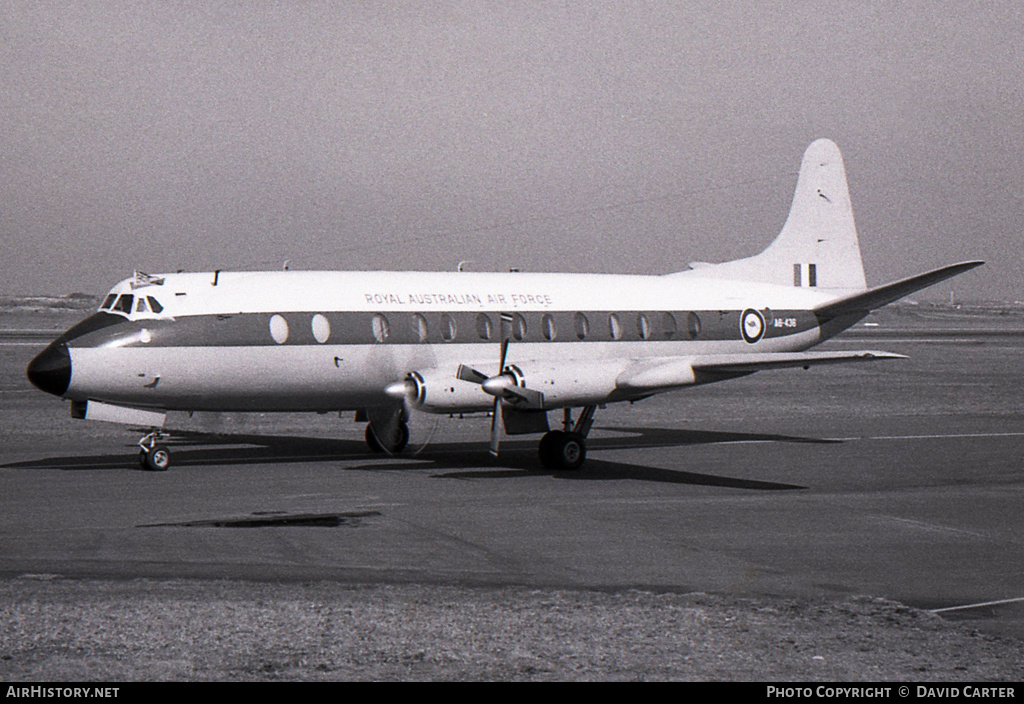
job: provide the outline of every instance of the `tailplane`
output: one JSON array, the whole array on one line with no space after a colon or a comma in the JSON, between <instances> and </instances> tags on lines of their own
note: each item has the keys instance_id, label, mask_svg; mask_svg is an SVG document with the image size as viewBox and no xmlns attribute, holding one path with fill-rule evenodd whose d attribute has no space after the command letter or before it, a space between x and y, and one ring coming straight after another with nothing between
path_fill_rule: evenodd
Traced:
<instances>
[{"instance_id":1,"label":"tailplane","mask_svg":"<svg viewBox=\"0 0 1024 704\"><path fill-rule=\"evenodd\" d=\"M685 273L691 276L749 281L824 289L831 293L848 294L862 291L867 288L842 156L836 144L829 139L819 139L812 143L804 153L794 197L788 217L780 233L772 243L758 255L720 264L691 265L693 269Z\"/></svg>"}]
</instances>

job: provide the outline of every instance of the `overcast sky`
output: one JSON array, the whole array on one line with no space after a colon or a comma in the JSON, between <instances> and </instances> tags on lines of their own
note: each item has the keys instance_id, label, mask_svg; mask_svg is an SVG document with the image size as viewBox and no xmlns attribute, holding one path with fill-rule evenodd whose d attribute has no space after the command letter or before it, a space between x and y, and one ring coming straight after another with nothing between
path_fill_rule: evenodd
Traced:
<instances>
[{"instance_id":1,"label":"overcast sky","mask_svg":"<svg viewBox=\"0 0 1024 704\"><path fill-rule=\"evenodd\" d=\"M838 2L352 2L77 2L0 0L0 294L101 293L136 269L146 271L291 268L453 270L462 259L474 270L582 271L658 274L683 269L692 260L720 261L756 253L774 237L785 220L803 150L816 137L831 137L843 150L869 283L874 285L956 261L985 258L990 264L932 290L935 297L1024 300L1024 5L1016 1Z\"/></svg>"}]
</instances>

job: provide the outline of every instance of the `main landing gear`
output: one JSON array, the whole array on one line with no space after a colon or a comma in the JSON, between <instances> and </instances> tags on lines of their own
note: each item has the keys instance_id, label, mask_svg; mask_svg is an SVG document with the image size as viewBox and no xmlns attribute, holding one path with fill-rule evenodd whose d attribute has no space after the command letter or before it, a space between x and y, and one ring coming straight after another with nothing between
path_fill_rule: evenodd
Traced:
<instances>
[{"instance_id":1,"label":"main landing gear","mask_svg":"<svg viewBox=\"0 0 1024 704\"><path fill-rule=\"evenodd\" d=\"M587 406L582 408L579 417L574 421L571 408L564 408L563 429L550 431L543 435L538 446L538 452L541 463L545 468L554 471L570 471L580 469L586 458L586 439L593 424L597 406ZM396 425L385 425L380 434L376 431L372 422L368 423L365 430L365 441L370 450L376 453L398 454L406 448L409 440L409 429L404 419L399 419ZM390 434L391 440L385 443L383 436Z\"/></svg>"},{"instance_id":2,"label":"main landing gear","mask_svg":"<svg viewBox=\"0 0 1024 704\"><path fill-rule=\"evenodd\" d=\"M376 453L397 454L402 452L406 447L410 438L408 426L404 421L400 421L394 436L390 442L383 441L376 433L371 423L367 424L364 437L367 445L371 451Z\"/></svg>"},{"instance_id":3,"label":"main landing gear","mask_svg":"<svg viewBox=\"0 0 1024 704\"><path fill-rule=\"evenodd\" d=\"M155 429L138 441L140 449L138 460L141 468L150 471L165 471L169 468L171 456L167 446L161 442L169 436L160 429Z\"/></svg>"},{"instance_id":4,"label":"main landing gear","mask_svg":"<svg viewBox=\"0 0 1024 704\"><path fill-rule=\"evenodd\" d=\"M539 444L538 451L542 465L549 470L560 471L570 471L580 469L586 458L586 438L593 424L596 406L588 406L583 408L579 418L573 423L571 408L564 409L563 430L550 431L543 436Z\"/></svg>"}]
</instances>

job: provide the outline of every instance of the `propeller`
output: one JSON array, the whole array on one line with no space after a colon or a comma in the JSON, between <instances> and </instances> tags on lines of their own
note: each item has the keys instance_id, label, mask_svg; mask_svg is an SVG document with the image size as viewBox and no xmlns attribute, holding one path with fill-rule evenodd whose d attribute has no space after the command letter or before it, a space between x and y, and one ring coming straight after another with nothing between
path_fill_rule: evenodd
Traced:
<instances>
[{"instance_id":1,"label":"propeller","mask_svg":"<svg viewBox=\"0 0 1024 704\"><path fill-rule=\"evenodd\" d=\"M524 403L530 407L539 408L543 406L543 394L539 392L520 386L513 372L506 367L507 358L510 340L504 334L501 343L499 364L497 374L489 376L467 365L460 365L455 376L461 380L479 384L485 392L494 397L493 411L491 421L490 444L489 451L493 456L498 457L501 427L504 423L503 412L504 406L503 401L514 403Z\"/></svg>"},{"instance_id":2,"label":"propeller","mask_svg":"<svg viewBox=\"0 0 1024 704\"><path fill-rule=\"evenodd\" d=\"M396 434L400 432L398 425L404 422L411 424L412 419L420 414L412 413L419 408L423 401L423 378L418 372L413 371L400 381L394 382L385 387L384 393L396 402L402 404L398 414L393 414L382 423L385 433ZM440 418L436 416L434 422L426 438L412 455L418 455L428 446L440 426Z\"/></svg>"},{"instance_id":3,"label":"propeller","mask_svg":"<svg viewBox=\"0 0 1024 704\"><path fill-rule=\"evenodd\" d=\"M499 448L501 428L499 426L499 417L502 413L502 399L507 383L495 383L509 381L504 372L506 363L509 344L509 339L505 337L501 341L500 359L497 376L482 382L481 386L484 391L495 397L491 421L491 427L489 451L492 456L497 457Z\"/></svg>"}]
</instances>

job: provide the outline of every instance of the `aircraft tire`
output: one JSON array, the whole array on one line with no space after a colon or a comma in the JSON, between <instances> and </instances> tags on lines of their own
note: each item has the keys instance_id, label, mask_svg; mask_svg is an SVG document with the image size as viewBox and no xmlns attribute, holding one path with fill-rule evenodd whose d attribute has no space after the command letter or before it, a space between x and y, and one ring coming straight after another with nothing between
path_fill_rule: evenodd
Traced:
<instances>
[{"instance_id":1,"label":"aircraft tire","mask_svg":"<svg viewBox=\"0 0 1024 704\"><path fill-rule=\"evenodd\" d=\"M365 441L371 452L380 454L384 453L384 449L373 430L372 425L367 424L364 435Z\"/></svg>"},{"instance_id":2,"label":"aircraft tire","mask_svg":"<svg viewBox=\"0 0 1024 704\"><path fill-rule=\"evenodd\" d=\"M403 422L399 424L399 438L394 447L388 448L380 441L373 429L372 424L367 424L364 436L367 445L372 452L377 453L397 454L402 452L406 447L408 443L410 435L408 427L406 423Z\"/></svg>"},{"instance_id":3,"label":"aircraft tire","mask_svg":"<svg viewBox=\"0 0 1024 704\"><path fill-rule=\"evenodd\" d=\"M165 471L169 468L171 455L167 447L163 445L156 445L148 451L144 450L140 450L139 459L140 465L145 469L151 471Z\"/></svg>"},{"instance_id":4,"label":"aircraft tire","mask_svg":"<svg viewBox=\"0 0 1024 704\"><path fill-rule=\"evenodd\" d=\"M586 446L585 439L580 435L576 433L560 431L551 431L542 437L539 447L539 453L542 464L548 469L558 471L571 471L579 469L584 463L586 456Z\"/></svg>"}]
</instances>

